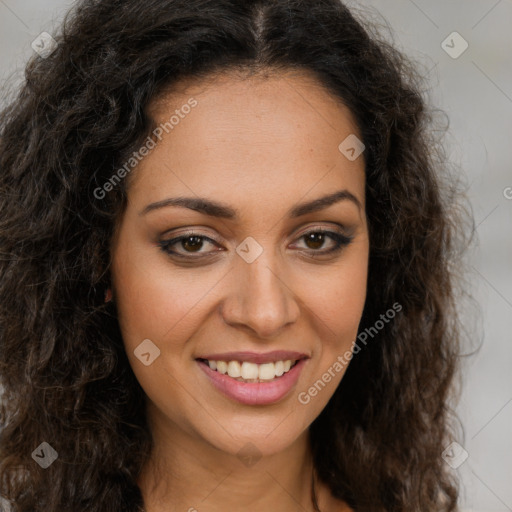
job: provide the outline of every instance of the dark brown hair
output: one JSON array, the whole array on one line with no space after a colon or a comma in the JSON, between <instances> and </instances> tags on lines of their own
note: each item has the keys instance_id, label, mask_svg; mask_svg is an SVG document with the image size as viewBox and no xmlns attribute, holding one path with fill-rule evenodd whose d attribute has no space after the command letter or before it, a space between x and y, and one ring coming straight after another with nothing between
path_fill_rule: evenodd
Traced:
<instances>
[{"instance_id":1,"label":"dark brown hair","mask_svg":"<svg viewBox=\"0 0 512 512\"><path fill-rule=\"evenodd\" d=\"M64 512L137 511L143 502L136 480L153 444L145 416L145 396L130 367L123 345L114 303L103 303L110 281L110 247L114 226L127 201L124 181L100 199L94 194L150 133L154 123L147 113L148 103L183 77L204 78L226 70L257 72L304 69L353 112L365 145L366 199L370 238L369 282L360 331L368 329L396 302L403 308L353 359L329 403L309 428L316 470L335 495L358 511L455 511L459 486L440 455L453 434L455 416L450 407L459 350L461 328L455 302L455 266L463 244L462 215L457 188L433 129L434 117L422 90L423 80L410 60L379 36L378 28L358 19L338 0L83 0L72 10L55 39L59 45L47 59L36 56L27 64L25 84L0 117L0 377L3 392L0 421L0 495L11 503L13 512ZM58 451L58 459L44 471L30 455L44 441Z\"/></svg>"}]
</instances>

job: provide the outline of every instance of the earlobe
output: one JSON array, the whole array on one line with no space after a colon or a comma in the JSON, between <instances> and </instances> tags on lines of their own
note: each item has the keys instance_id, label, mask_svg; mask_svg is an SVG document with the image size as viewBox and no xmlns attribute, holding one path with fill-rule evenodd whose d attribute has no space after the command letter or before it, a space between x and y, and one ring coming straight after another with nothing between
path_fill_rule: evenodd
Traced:
<instances>
[{"instance_id":1,"label":"earlobe","mask_svg":"<svg viewBox=\"0 0 512 512\"><path fill-rule=\"evenodd\" d=\"M108 288L105 293L105 303L110 302L112 299L112 292L111 288Z\"/></svg>"}]
</instances>

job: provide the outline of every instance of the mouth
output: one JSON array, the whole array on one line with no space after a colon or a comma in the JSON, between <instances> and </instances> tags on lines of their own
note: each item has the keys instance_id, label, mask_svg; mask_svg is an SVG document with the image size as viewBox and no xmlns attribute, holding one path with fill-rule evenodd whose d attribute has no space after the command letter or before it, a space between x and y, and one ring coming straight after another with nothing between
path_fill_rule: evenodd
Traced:
<instances>
[{"instance_id":1,"label":"mouth","mask_svg":"<svg viewBox=\"0 0 512 512\"><path fill-rule=\"evenodd\" d=\"M231 353L195 358L200 368L209 379L210 383L225 396L240 403L251 405L264 405L278 402L288 395L297 382L301 372L309 357L304 354L285 352L277 352L270 354Z\"/></svg>"},{"instance_id":2,"label":"mouth","mask_svg":"<svg viewBox=\"0 0 512 512\"><path fill-rule=\"evenodd\" d=\"M252 383L271 382L281 377L288 372L298 363L299 359L293 360L289 359L285 360L281 360L259 364L246 361L241 361L233 360L229 361L219 360L211 360L199 358L197 360L209 366L211 370L230 377L240 382Z\"/></svg>"}]
</instances>

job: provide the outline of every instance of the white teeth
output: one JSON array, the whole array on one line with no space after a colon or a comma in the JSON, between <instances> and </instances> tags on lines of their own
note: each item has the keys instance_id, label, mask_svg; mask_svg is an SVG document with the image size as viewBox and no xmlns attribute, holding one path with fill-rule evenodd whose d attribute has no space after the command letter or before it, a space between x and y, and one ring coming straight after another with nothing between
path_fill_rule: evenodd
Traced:
<instances>
[{"instance_id":1,"label":"white teeth","mask_svg":"<svg viewBox=\"0 0 512 512\"><path fill-rule=\"evenodd\" d=\"M245 362L243 362L241 368L241 377L244 379L258 379L259 377L259 372L258 365L253 363Z\"/></svg>"},{"instance_id":2,"label":"white teeth","mask_svg":"<svg viewBox=\"0 0 512 512\"><path fill-rule=\"evenodd\" d=\"M266 364L261 364L259 367L259 378L263 380L270 380L274 378L276 376L275 371L275 364L273 363L264 363Z\"/></svg>"},{"instance_id":3,"label":"white teeth","mask_svg":"<svg viewBox=\"0 0 512 512\"><path fill-rule=\"evenodd\" d=\"M217 371L221 373L222 374L226 374L228 366L226 362L224 361L216 361Z\"/></svg>"},{"instance_id":4,"label":"white teeth","mask_svg":"<svg viewBox=\"0 0 512 512\"><path fill-rule=\"evenodd\" d=\"M236 378L241 376L241 370L240 363L237 361L230 361L228 364L227 368L227 372L230 377Z\"/></svg>"},{"instance_id":5,"label":"white teeth","mask_svg":"<svg viewBox=\"0 0 512 512\"><path fill-rule=\"evenodd\" d=\"M213 370L215 370L222 374L227 374L231 377L240 381L247 381L251 382L268 381L281 376L290 370L292 366L296 361L288 360L272 362L261 364L257 364L249 362L240 362L234 361L208 361L208 365Z\"/></svg>"}]
</instances>

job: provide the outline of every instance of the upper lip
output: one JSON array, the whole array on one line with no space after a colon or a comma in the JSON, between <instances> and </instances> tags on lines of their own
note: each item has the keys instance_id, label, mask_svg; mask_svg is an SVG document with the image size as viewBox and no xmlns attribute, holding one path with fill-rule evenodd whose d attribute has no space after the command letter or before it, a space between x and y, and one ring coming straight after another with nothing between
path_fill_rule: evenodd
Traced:
<instances>
[{"instance_id":1,"label":"upper lip","mask_svg":"<svg viewBox=\"0 0 512 512\"><path fill-rule=\"evenodd\" d=\"M236 361L249 362L257 364L280 361L293 360L293 361L309 357L307 354L293 351L278 350L264 353L248 352L229 352L213 354L208 354L195 358L198 359L206 359L210 361Z\"/></svg>"}]
</instances>

